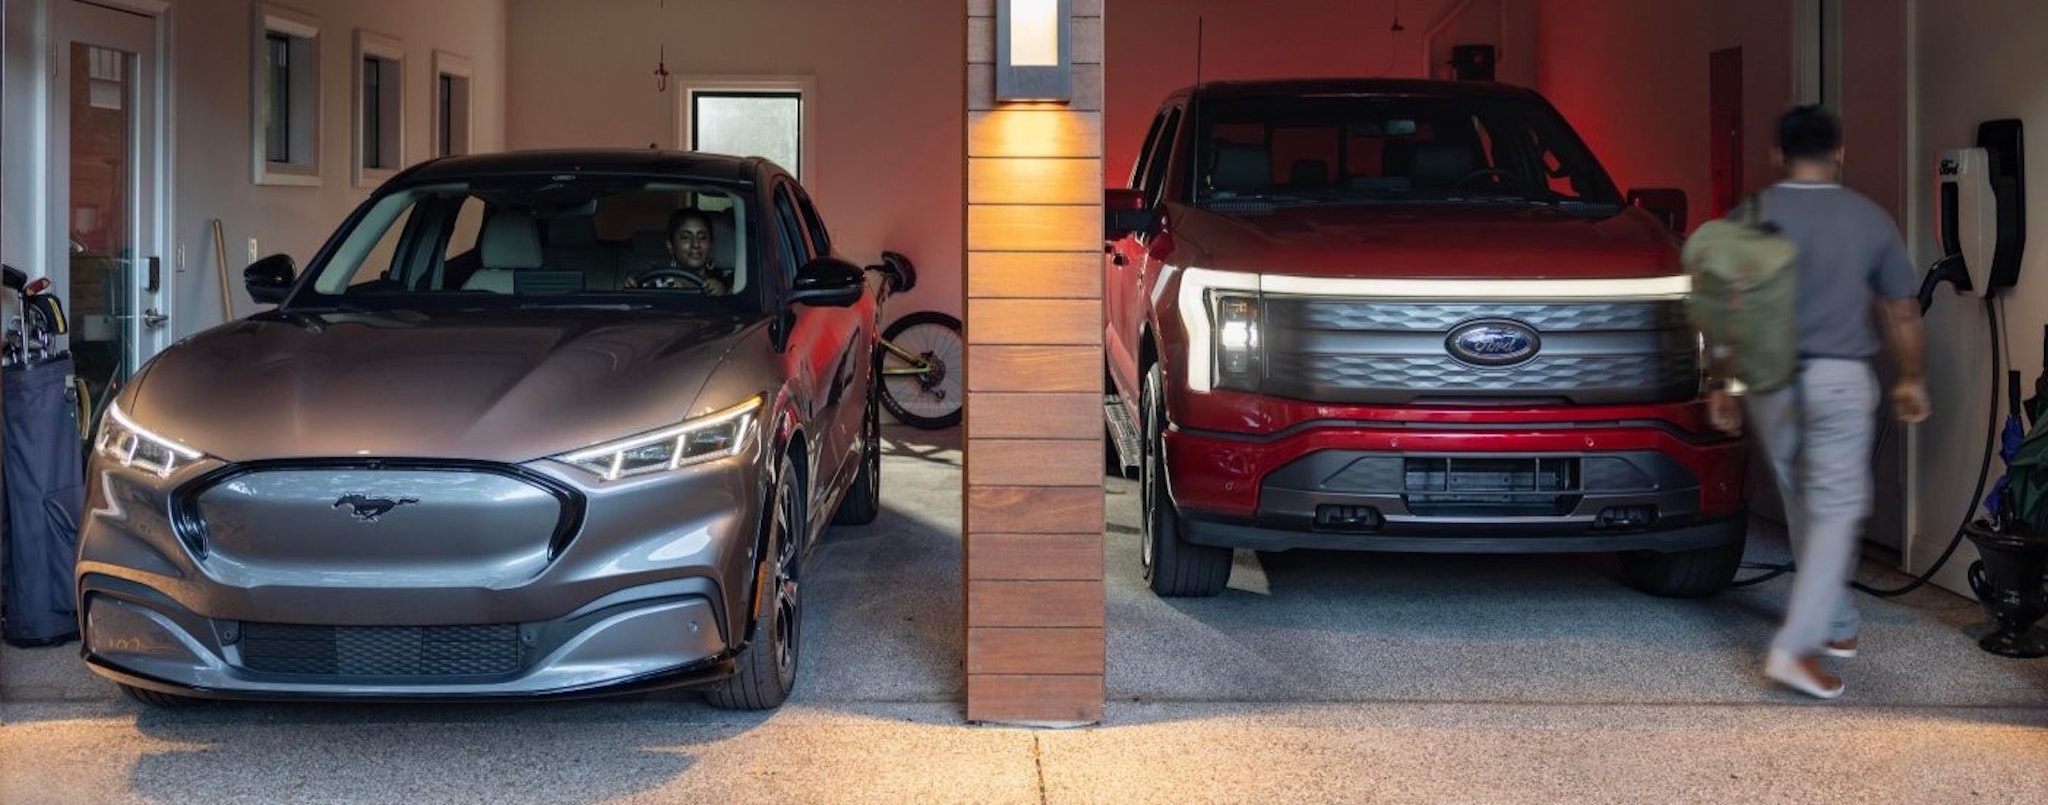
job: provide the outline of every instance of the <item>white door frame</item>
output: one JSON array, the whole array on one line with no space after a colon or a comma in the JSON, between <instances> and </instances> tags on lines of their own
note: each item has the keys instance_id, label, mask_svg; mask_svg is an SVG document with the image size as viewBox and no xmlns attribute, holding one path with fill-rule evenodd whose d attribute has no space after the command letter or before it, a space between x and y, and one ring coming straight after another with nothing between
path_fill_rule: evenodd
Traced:
<instances>
[{"instance_id":1,"label":"white door frame","mask_svg":"<svg viewBox=\"0 0 2048 805\"><path fill-rule=\"evenodd\" d=\"M41 256L41 265L29 271L50 276L70 304L69 248L68 167L67 131L58 131L59 123L69 119L68 110L60 115L59 105L69 103L66 89L58 85L68 54L58 46L62 20L74 3L147 17L153 24L152 57L147 64L155 85L137 88L139 105L149 116L138 136L144 140L146 173L138 177L141 191L133 201L144 210L137 223L146 236L137 239L137 258L158 257L161 270L158 291L148 295L136 281L128 303L137 316L125 324L124 346L133 348L126 360L131 371L172 343L175 318L158 328L141 324L141 311L152 309L173 318L174 280L184 269L182 254L172 254L174 165L171 36L171 3L166 0L35 0L37 62L46 68L37 78L32 114L36 115L34 184L39 196L33 216L31 253Z\"/></svg>"}]
</instances>

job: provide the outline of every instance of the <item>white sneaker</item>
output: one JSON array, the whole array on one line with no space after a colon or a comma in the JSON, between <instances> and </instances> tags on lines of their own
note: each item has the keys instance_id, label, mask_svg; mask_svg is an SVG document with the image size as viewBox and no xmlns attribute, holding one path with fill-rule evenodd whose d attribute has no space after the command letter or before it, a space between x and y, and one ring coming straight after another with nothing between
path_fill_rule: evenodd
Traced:
<instances>
[{"instance_id":1,"label":"white sneaker","mask_svg":"<svg viewBox=\"0 0 2048 805\"><path fill-rule=\"evenodd\" d=\"M1768 654L1765 672L1767 677L1792 689L1820 699L1829 700L1839 697L1845 688L1842 680L1821 670L1815 657L1800 658L1782 650L1772 649Z\"/></svg>"}]
</instances>

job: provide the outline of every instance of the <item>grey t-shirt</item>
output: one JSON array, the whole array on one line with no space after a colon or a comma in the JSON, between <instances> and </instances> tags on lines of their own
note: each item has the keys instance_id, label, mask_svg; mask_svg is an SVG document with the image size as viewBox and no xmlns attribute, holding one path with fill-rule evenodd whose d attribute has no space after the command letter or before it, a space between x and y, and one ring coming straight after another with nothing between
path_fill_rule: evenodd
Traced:
<instances>
[{"instance_id":1,"label":"grey t-shirt","mask_svg":"<svg viewBox=\"0 0 2048 805\"><path fill-rule=\"evenodd\" d=\"M1871 313L1872 298L1890 300L1916 296L1917 279L1896 224L1880 206L1855 191L1830 183L1785 182L1776 184L1762 194L1763 216L1799 245L1797 311L1800 354L1804 357L1867 359L1879 353L1883 342Z\"/></svg>"}]
</instances>

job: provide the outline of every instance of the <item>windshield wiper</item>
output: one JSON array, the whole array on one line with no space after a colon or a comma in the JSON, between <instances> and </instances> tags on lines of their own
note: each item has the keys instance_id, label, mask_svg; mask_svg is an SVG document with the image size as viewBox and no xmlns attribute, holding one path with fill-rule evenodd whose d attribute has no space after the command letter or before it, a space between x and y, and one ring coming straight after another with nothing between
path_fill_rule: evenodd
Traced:
<instances>
[{"instance_id":1,"label":"windshield wiper","mask_svg":"<svg viewBox=\"0 0 2048 805\"><path fill-rule=\"evenodd\" d=\"M1316 203L1315 199L1288 194L1244 193L1226 197L1210 196L1202 200L1202 204L1209 205L1237 203L1292 204L1305 204Z\"/></svg>"},{"instance_id":2,"label":"windshield wiper","mask_svg":"<svg viewBox=\"0 0 2048 805\"><path fill-rule=\"evenodd\" d=\"M624 311L653 309L653 305L649 303L608 302L523 302L516 307L521 310L566 310L570 309L593 310L611 310Z\"/></svg>"}]
</instances>

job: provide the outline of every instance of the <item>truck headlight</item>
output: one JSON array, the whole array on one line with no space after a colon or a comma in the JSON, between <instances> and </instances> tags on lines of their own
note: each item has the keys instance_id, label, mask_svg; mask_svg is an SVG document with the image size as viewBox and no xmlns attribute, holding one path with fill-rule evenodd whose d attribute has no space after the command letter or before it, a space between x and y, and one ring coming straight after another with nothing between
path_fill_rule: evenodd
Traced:
<instances>
[{"instance_id":1,"label":"truck headlight","mask_svg":"<svg viewBox=\"0 0 2048 805\"><path fill-rule=\"evenodd\" d=\"M200 459L205 454L179 444L137 424L125 414L117 404L110 404L102 418L94 448L97 454L124 467L133 467L151 472L161 478L167 477L177 469Z\"/></svg>"},{"instance_id":2,"label":"truck headlight","mask_svg":"<svg viewBox=\"0 0 2048 805\"><path fill-rule=\"evenodd\" d=\"M1250 391L1258 391L1260 372L1260 350L1261 336L1259 299L1256 295L1212 290L1209 295L1214 346L1214 368L1217 386Z\"/></svg>"},{"instance_id":3,"label":"truck headlight","mask_svg":"<svg viewBox=\"0 0 2048 805\"><path fill-rule=\"evenodd\" d=\"M757 396L739 405L667 428L627 437L583 450L558 456L555 460L583 469L606 481L678 468L740 453L748 443L763 400Z\"/></svg>"}]
</instances>

